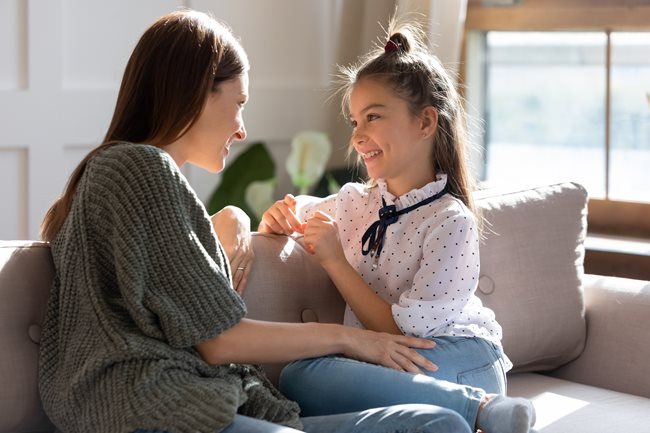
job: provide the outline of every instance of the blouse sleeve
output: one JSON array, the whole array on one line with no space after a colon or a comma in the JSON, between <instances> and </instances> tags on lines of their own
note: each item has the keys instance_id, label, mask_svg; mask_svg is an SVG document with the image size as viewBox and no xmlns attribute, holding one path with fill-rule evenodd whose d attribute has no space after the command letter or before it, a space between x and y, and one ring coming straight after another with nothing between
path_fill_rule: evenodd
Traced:
<instances>
[{"instance_id":1,"label":"blouse sleeve","mask_svg":"<svg viewBox=\"0 0 650 433\"><path fill-rule=\"evenodd\" d=\"M232 288L228 261L217 239L206 211L187 182L169 156L158 149L144 151L140 148L131 150L116 160L98 157L92 168L96 172L91 174L106 191L97 201L96 206L108 210L106 220L100 223L108 226L106 247L112 250L117 287L134 322L146 334L153 338L163 339L175 347L189 347L215 336L239 322L246 312L243 301Z\"/></svg>"},{"instance_id":2,"label":"blouse sleeve","mask_svg":"<svg viewBox=\"0 0 650 433\"><path fill-rule=\"evenodd\" d=\"M412 287L402 293L397 303L392 305L392 312L395 321L404 334L425 337L433 335L439 330L447 326L453 325L474 295L479 274L479 241L474 218L469 214L461 214L448 208L445 222L433 227L423 243L423 254L420 266L413 279Z\"/></svg>"},{"instance_id":3,"label":"blouse sleeve","mask_svg":"<svg viewBox=\"0 0 650 433\"><path fill-rule=\"evenodd\" d=\"M300 221L303 222L318 211L325 213L335 218L336 213L337 195L335 194L324 198L315 197L313 196L301 195L296 197L297 204L296 209L296 213Z\"/></svg>"}]
</instances>

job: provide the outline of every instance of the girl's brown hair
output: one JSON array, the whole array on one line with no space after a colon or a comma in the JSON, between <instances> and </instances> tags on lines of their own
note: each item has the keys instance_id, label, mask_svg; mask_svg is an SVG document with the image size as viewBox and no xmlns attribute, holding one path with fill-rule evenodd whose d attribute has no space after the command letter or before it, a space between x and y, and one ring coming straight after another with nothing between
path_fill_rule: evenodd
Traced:
<instances>
[{"instance_id":1,"label":"girl's brown hair","mask_svg":"<svg viewBox=\"0 0 650 433\"><path fill-rule=\"evenodd\" d=\"M387 43L379 45L354 65L340 68L338 92L343 93L342 109L347 119L351 92L356 82L365 79L378 80L386 84L400 97L407 102L412 115L418 116L426 106L434 107L438 113L438 123L436 133L433 139L433 164L436 173L447 173L447 191L462 201L473 213L477 213L471 195L474 185L467 162L467 153L466 116L462 99L449 74L435 56L429 52L424 43L424 36L417 21L409 22L393 17L389 25ZM348 151L353 152L351 144Z\"/></svg>"},{"instance_id":2,"label":"girl's brown hair","mask_svg":"<svg viewBox=\"0 0 650 433\"><path fill-rule=\"evenodd\" d=\"M196 121L201 113L209 93L218 91L221 83L240 76L248 70L248 59L241 46L226 26L206 14L190 10L180 10L161 17L147 29L140 39L127 64L118 95L115 110L108 130L102 143L88 154L74 170L62 195L55 201L46 214L41 227L41 238L50 242L61 228L71 208L75 191L88 163L98 152L118 143L145 143L157 146L164 146L180 138Z\"/></svg>"}]
</instances>

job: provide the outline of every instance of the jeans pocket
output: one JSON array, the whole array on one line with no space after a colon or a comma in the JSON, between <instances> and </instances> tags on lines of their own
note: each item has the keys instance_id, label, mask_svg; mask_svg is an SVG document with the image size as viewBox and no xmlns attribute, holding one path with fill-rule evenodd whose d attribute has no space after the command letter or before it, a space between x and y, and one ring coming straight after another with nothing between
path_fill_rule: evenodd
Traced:
<instances>
[{"instance_id":1,"label":"jeans pocket","mask_svg":"<svg viewBox=\"0 0 650 433\"><path fill-rule=\"evenodd\" d=\"M487 364L481 367L458 373L458 383L461 384L483 389L488 393L505 394L505 386L501 366L496 362L491 364Z\"/></svg>"}]
</instances>

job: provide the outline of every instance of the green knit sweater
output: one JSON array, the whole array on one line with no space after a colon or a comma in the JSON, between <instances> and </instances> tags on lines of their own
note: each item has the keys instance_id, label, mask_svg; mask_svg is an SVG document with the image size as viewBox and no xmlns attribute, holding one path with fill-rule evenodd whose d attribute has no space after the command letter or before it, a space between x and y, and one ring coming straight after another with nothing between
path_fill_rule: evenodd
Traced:
<instances>
[{"instance_id":1,"label":"green knit sweater","mask_svg":"<svg viewBox=\"0 0 650 433\"><path fill-rule=\"evenodd\" d=\"M46 413L63 433L129 433L139 428L156 429L172 432L215 433L226 427L237 413L299 428L298 407L276 391L256 366L234 364L214 366L206 364L192 346L215 336L239 322L246 312L243 301L232 288L228 261L213 229L207 212L171 157L165 152L153 146L124 143L105 149L90 161L78 186L70 214L51 245L56 273L48 304L40 351L39 387Z\"/></svg>"}]
</instances>

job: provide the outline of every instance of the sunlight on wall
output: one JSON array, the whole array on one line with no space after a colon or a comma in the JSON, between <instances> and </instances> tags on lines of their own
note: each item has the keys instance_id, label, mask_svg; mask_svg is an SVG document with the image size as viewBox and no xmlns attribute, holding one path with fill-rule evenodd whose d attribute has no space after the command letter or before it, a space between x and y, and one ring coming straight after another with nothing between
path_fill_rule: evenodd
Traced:
<instances>
[{"instance_id":1,"label":"sunlight on wall","mask_svg":"<svg viewBox=\"0 0 650 433\"><path fill-rule=\"evenodd\" d=\"M589 402L565 396L550 392L545 392L531 398L531 400L535 406L537 413L537 420L534 427L540 430L566 416L581 409L589 404Z\"/></svg>"}]
</instances>

